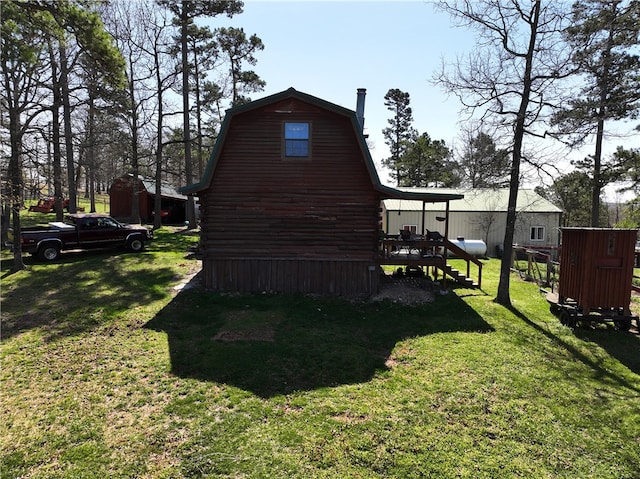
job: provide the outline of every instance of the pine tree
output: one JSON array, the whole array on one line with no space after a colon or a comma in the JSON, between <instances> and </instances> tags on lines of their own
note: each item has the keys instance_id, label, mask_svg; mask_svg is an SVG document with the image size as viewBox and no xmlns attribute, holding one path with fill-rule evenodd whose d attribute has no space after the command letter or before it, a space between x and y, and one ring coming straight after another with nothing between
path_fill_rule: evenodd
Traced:
<instances>
[{"instance_id":1,"label":"pine tree","mask_svg":"<svg viewBox=\"0 0 640 479\"><path fill-rule=\"evenodd\" d=\"M188 184L192 183L193 179L192 154L192 145L190 121L190 92L191 66L189 62L189 46L188 37L190 28L197 18L208 17L213 17L224 14L230 17L243 11L243 1L231 0L225 0L202 2L174 0L158 0L159 4L170 10L175 16L174 22L180 27L180 44L182 71L183 124L185 176ZM189 230L196 228L195 205L193 197L189 196L187 207L187 217Z\"/></svg>"},{"instance_id":2,"label":"pine tree","mask_svg":"<svg viewBox=\"0 0 640 479\"><path fill-rule=\"evenodd\" d=\"M386 107L393 113L393 117L388 120L389 127L385 128L382 132L386 143L390 149L391 156L383 161L383 165L387 167L391 170L391 177L395 179L398 186L403 184L402 173L400 163L410 141L414 139L416 135L415 130L411 127L413 121L412 112L410 105L410 94L397 89L390 89L384 97Z\"/></svg>"},{"instance_id":3,"label":"pine tree","mask_svg":"<svg viewBox=\"0 0 640 479\"><path fill-rule=\"evenodd\" d=\"M580 144L595 134L595 151L592 157L592 180L591 193L592 201L591 226L599 225L600 193L604 184L601 172L602 164L602 151L606 122L637 117L640 112L640 56L637 52L640 30L640 2L636 0L625 2L618 0L605 1L599 0L586 0L574 3L572 10L573 23L566 31L566 38L574 50L573 61L577 71L585 80L580 91L572 93L572 98L568 100L568 106L555 115L554 122L558 129L557 135L570 135L573 144Z\"/></svg>"},{"instance_id":4,"label":"pine tree","mask_svg":"<svg viewBox=\"0 0 640 479\"><path fill-rule=\"evenodd\" d=\"M459 166L464 183L472 188L499 188L508 186L509 182L510 164L509 152L505 149L500 149L493 138L486 132L480 130L476 132L466 132L467 136L463 140L462 151L460 155Z\"/></svg>"},{"instance_id":5,"label":"pine tree","mask_svg":"<svg viewBox=\"0 0 640 479\"><path fill-rule=\"evenodd\" d=\"M443 140L432 140L427 133L423 133L414 140L408 143L404 154L398 163L398 168L401 173L402 181L400 186L424 187L453 187L458 185L460 179L457 173L457 166L453 160L451 151Z\"/></svg>"}]
</instances>

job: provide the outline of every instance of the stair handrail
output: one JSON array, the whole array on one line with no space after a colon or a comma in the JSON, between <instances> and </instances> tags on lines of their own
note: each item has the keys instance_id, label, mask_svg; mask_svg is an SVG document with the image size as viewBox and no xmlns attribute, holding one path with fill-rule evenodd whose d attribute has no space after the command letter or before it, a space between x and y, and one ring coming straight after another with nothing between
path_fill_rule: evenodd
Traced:
<instances>
[{"instance_id":1,"label":"stair handrail","mask_svg":"<svg viewBox=\"0 0 640 479\"><path fill-rule=\"evenodd\" d=\"M453 253L458 257L466 261L467 267L467 271L466 276L470 278L470 262L475 263L478 267L478 286L481 290L482 269L483 265L481 261L472 255L471 255L457 245L453 243L448 239L444 238L444 242L445 248Z\"/></svg>"}]
</instances>

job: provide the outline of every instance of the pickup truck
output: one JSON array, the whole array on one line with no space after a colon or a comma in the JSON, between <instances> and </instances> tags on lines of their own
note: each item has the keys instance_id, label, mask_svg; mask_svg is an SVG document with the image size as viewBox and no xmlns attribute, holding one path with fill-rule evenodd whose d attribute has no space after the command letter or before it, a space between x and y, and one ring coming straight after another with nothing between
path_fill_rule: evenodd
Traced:
<instances>
[{"instance_id":1,"label":"pickup truck","mask_svg":"<svg viewBox=\"0 0 640 479\"><path fill-rule=\"evenodd\" d=\"M62 250L83 249L112 246L121 246L135 252L143 251L145 242L153 239L152 231L144 227L136 225L124 225L109 216L100 214L71 214L66 216L66 222L51 222L48 227L32 227L22 229L20 238L22 251L36 255L43 261L55 261ZM8 242L9 246L13 245L14 237L13 232L10 228Z\"/></svg>"}]
</instances>

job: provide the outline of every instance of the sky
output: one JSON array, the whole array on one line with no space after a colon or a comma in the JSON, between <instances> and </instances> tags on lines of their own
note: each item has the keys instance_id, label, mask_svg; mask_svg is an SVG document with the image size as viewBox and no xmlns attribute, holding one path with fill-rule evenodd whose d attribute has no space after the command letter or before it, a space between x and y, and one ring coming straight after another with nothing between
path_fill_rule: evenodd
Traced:
<instances>
[{"instance_id":1,"label":"sky","mask_svg":"<svg viewBox=\"0 0 640 479\"><path fill-rule=\"evenodd\" d=\"M384 97L389 89L396 88L409 93L415 128L421 134L427 132L432 139L443 140L451 146L458 140L460 131L461 105L455 96L450 96L431 81L443 62L451 63L475 48L474 32L453 26L448 14L436 10L432 2L418 0L408 1L371 1L245 0L243 13L232 18L216 17L211 24L212 28L227 26L242 27L247 35L255 34L263 40L264 50L256 54L258 62L252 69L267 83L264 91L250 95L253 100L291 88L312 95L352 110L356 109L356 93L358 88L366 88L365 117L365 131L369 136L370 149L382 183L394 184L380 162L390 154L381 132L393 114L384 106ZM614 151L618 141L609 145L610 151ZM640 146L637 137L631 146Z\"/></svg>"}]
</instances>

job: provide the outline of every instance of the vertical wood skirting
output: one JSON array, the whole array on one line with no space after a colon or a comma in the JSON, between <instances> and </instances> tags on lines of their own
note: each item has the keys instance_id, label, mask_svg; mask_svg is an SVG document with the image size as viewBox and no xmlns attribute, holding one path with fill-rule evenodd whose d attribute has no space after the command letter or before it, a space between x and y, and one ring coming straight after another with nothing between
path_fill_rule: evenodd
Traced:
<instances>
[{"instance_id":1,"label":"vertical wood skirting","mask_svg":"<svg viewBox=\"0 0 640 479\"><path fill-rule=\"evenodd\" d=\"M372 295L378 291L379 283L379 271L373 262L340 260L318 260L296 259L241 258L237 259L208 259L203 262L205 288L217 291L256 293L266 292L287 293L308 293L325 295L350 296Z\"/></svg>"}]
</instances>

